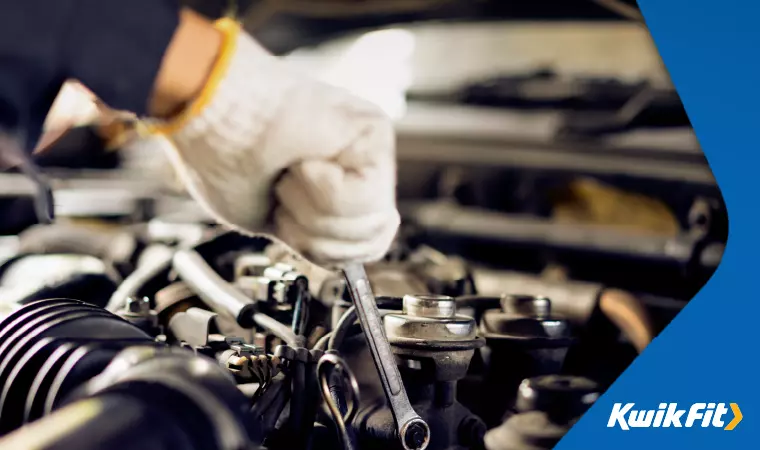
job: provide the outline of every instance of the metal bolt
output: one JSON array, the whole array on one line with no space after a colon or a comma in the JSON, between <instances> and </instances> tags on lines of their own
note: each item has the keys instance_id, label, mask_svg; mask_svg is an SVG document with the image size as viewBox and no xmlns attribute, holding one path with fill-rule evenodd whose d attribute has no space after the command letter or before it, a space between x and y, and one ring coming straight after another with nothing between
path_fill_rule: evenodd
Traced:
<instances>
[{"instance_id":1,"label":"metal bolt","mask_svg":"<svg viewBox=\"0 0 760 450\"><path fill-rule=\"evenodd\" d=\"M516 295L506 294L502 296L501 303L504 312L543 319L548 319L551 315L551 301L546 297L527 295Z\"/></svg>"},{"instance_id":2,"label":"metal bolt","mask_svg":"<svg viewBox=\"0 0 760 450\"><path fill-rule=\"evenodd\" d=\"M518 397L515 405L519 411L543 411L556 423L566 422L580 416L595 402L599 395L599 386L592 381L582 377L555 375L547 375L524 380L518 389Z\"/></svg>"},{"instance_id":3,"label":"metal bolt","mask_svg":"<svg viewBox=\"0 0 760 450\"><path fill-rule=\"evenodd\" d=\"M418 317L435 318L453 318L456 314L456 308L455 301L452 297L439 295L407 295L403 297L403 310L406 315Z\"/></svg>"},{"instance_id":4,"label":"metal bolt","mask_svg":"<svg viewBox=\"0 0 760 450\"><path fill-rule=\"evenodd\" d=\"M429 431L426 425L422 422L412 422L408 427L404 436L404 443L406 448L410 450L418 450L426 447L429 436Z\"/></svg>"},{"instance_id":5,"label":"metal bolt","mask_svg":"<svg viewBox=\"0 0 760 450\"><path fill-rule=\"evenodd\" d=\"M473 341L476 337L476 322L470 317L456 314L456 303L452 297L439 295L408 295L403 298L403 314L389 314L384 317L384 323L386 335L395 342L399 339L423 339L429 341Z\"/></svg>"}]
</instances>

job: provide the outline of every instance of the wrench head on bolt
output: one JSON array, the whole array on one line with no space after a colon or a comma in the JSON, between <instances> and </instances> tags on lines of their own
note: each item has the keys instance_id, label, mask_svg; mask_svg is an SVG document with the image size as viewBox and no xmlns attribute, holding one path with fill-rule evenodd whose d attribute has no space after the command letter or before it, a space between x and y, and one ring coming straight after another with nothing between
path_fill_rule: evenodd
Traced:
<instances>
[{"instance_id":1,"label":"wrench head on bolt","mask_svg":"<svg viewBox=\"0 0 760 450\"><path fill-rule=\"evenodd\" d=\"M405 450L424 450L428 445L430 437L429 427L414 410L408 398L393 354L389 343L385 335L379 311L366 274L361 264L353 264L344 268L344 273L361 327L363 331L375 365L382 382L383 388L397 427L402 445Z\"/></svg>"}]
</instances>

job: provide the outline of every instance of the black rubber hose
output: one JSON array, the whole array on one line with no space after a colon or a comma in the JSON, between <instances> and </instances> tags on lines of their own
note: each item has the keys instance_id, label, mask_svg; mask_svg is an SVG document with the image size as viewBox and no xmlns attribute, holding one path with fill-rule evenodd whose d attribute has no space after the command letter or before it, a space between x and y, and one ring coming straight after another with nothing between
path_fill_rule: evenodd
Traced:
<instances>
[{"instance_id":1,"label":"black rubber hose","mask_svg":"<svg viewBox=\"0 0 760 450\"><path fill-rule=\"evenodd\" d=\"M316 368L316 362L311 358L309 362L305 365L306 369L306 400L304 410L304 416L301 429L298 431L302 441L300 447L306 450L310 450L312 446L312 442L314 426L317 419L317 414L320 397L320 390Z\"/></svg>"},{"instance_id":2,"label":"black rubber hose","mask_svg":"<svg viewBox=\"0 0 760 450\"><path fill-rule=\"evenodd\" d=\"M338 350L341 346L351 326L355 323L358 318L355 307L352 304L341 317L332 333L328 343L328 350Z\"/></svg>"},{"instance_id":3,"label":"black rubber hose","mask_svg":"<svg viewBox=\"0 0 760 450\"><path fill-rule=\"evenodd\" d=\"M297 347L297 339L291 328L266 315L255 312L255 306L252 300L236 289L216 273L197 252L190 250L180 250L173 255L172 267L189 287L208 305L216 312L234 318L241 327L246 328L261 327L290 346Z\"/></svg>"},{"instance_id":4,"label":"black rubber hose","mask_svg":"<svg viewBox=\"0 0 760 450\"><path fill-rule=\"evenodd\" d=\"M306 361L295 361L292 370L292 396L291 398L287 429L291 431L292 435L289 435L287 440L290 441L293 448L304 449L301 444L304 436L299 435L304 426L306 404L307 400L306 371Z\"/></svg>"},{"instance_id":5,"label":"black rubber hose","mask_svg":"<svg viewBox=\"0 0 760 450\"><path fill-rule=\"evenodd\" d=\"M252 448L257 448L263 445L266 439L274 429L277 422L284 409L291 397L290 387L291 387L290 377L282 373L276 376L253 405L250 414L252 418L249 433L251 437L252 444Z\"/></svg>"}]
</instances>

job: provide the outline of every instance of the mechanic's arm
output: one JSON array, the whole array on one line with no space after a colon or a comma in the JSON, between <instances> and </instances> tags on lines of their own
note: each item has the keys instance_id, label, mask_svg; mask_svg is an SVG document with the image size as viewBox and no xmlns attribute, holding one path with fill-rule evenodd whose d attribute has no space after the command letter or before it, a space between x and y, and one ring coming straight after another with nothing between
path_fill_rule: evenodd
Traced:
<instances>
[{"instance_id":1,"label":"mechanic's arm","mask_svg":"<svg viewBox=\"0 0 760 450\"><path fill-rule=\"evenodd\" d=\"M246 232L260 231L268 218L273 217L275 235L292 247L321 263L340 265L349 261L369 262L384 256L400 223L395 200L395 138L390 121L377 107L357 98L346 91L320 83L298 72L283 61L272 56L232 21L224 20L212 24L191 13L182 13L180 25L169 47L155 85L150 108L152 115L169 118L156 126L176 144L168 150L169 157L191 194L220 221Z\"/></svg>"},{"instance_id":2,"label":"mechanic's arm","mask_svg":"<svg viewBox=\"0 0 760 450\"><path fill-rule=\"evenodd\" d=\"M179 13L179 23L168 46L154 84L148 107L148 114L157 118L169 118L183 111L201 94L222 49L223 33L218 30L207 19L184 7Z\"/></svg>"},{"instance_id":3,"label":"mechanic's arm","mask_svg":"<svg viewBox=\"0 0 760 450\"><path fill-rule=\"evenodd\" d=\"M395 235L399 220L395 204L395 170L394 135L390 122L377 108L342 90L314 81L271 55L229 19L214 24L181 7L178 0L0 0L0 125L25 131L26 147L33 148L54 98L67 78L78 80L110 107L160 119L153 127L176 143L167 152L190 193L220 221L246 232L259 232L273 212L274 233L292 247L323 263L339 264L381 258Z\"/></svg>"}]
</instances>

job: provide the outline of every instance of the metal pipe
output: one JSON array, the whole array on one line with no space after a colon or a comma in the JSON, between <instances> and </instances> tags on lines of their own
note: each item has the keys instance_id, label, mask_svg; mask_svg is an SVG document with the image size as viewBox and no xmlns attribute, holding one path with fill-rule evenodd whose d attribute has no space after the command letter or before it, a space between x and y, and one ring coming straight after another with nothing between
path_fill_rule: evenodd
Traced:
<instances>
[{"instance_id":1,"label":"metal pipe","mask_svg":"<svg viewBox=\"0 0 760 450\"><path fill-rule=\"evenodd\" d=\"M111 312L116 312L124 307L128 298L133 297L137 297L140 289L154 278L170 268L172 261L173 253L169 251L165 253L161 253L154 259L148 260L144 265L139 265L133 273L127 276L110 298L105 308Z\"/></svg>"},{"instance_id":2,"label":"metal pipe","mask_svg":"<svg viewBox=\"0 0 760 450\"><path fill-rule=\"evenodd\" d=\"M426 232L505 243L514 243L587 252L591 251L619 255L631 258L676 264L685 264L691 260L698 239L686 233L676 236L640 235L597 225L561 223L525 215L506 214L481 208L467 207L445 202L423 202L400 205L403 217L419 226ZM709 264L717 264L720 259L705 261Z\"/></svg>"},{"instance_id":3,"label":"metal pipe","mask_svg":"<svg viewBox=\"0 0 760 450\"><path fill-rule=\"evenodd\" d=\"M242 328L252 328L257 325L268 331L288 345L297 346L297 338L290 328L267 315L255 312L254 302L227 282L214 271L198 253L193 250L181 250L176 252L172 261L172 267L189 287L207 304L216 312L235 319Z\"/></svg>"}]
</instances>

